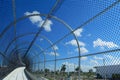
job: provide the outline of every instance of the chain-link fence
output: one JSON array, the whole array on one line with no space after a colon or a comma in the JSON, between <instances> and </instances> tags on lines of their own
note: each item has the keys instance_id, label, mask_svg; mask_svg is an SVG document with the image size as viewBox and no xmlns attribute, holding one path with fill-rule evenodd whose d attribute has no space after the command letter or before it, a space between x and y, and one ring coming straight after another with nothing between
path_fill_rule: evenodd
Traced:
<instances>
[{"instance_id":1,"label":"chain-link fence","mask_svg":"<svg viewBox=\"0 0 120 80\"><path fill-rule=\"evenodd\" d=\"M119 38L120 32L120 24L119 20L120 16L120 0L108 0L104 1L104 0L99 1L91 0L69 0L71 1L66 0L62 0L34 1L22 1L16 0L8 1L4 1L0 0L1 7L0 20L0 26L2 26L0 32L0 42L1 48L0 46L1 69L0 67L1 72L1 76L5 76L11 72L14 69L18 67L24 66L26 67L25 74L30 78L37 77L38 80L42 79L55 80L120 80L120 73L119 69L120 67L119 63L120 51L120 36ZM8 9L8 14L3 10ZM8 6L5 5L8 4ZM3 22L2 20L3 17Z\"/></svg>"}]
</instances>

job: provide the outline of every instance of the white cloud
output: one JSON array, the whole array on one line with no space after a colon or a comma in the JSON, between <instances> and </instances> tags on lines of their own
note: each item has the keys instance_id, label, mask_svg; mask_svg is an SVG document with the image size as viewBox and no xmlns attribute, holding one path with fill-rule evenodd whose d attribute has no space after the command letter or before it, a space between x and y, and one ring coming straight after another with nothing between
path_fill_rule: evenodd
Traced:
<instances>
[{"instance_id":1,"label":"white cloud","mask_svg":"<svg viewBox=\"0 0 120 80\"><path fill-rule=\"evenodd\" d=\"M55 56L55 53L53 52L51 52L47 54L50 54L48 55ZM59 53L56 53L56 56L60 56Z\"/></svg>"},{"instance_id":2,"label":"white cloud","mask_svg":"<svg viewBox=\"0 0 120 80\"><path fill-rule=\"evenodd\" d=\"M76 46L77 48L77 43L75 39L74 39L70 41L65 43L66 45L70 44L68 45ZM84 43L80 41L78 41L79 45L81 46L85 46L85 43Z\"/></svg>"},{"instance_id":3,"label":"white cloud","mask_svg":"<svg viewBox=\"0 0 120 80\"><path fill-rule=\"evenodd\" d=\"M46 64L46 68L50 70L50 71L54 71L54 67L53 69L54 65L55 64Z\"/></svg>"},{"instance_id":4,"label":"white cloud","mask_svg":"<svg viewBox=\"0 0 120 80\"><path fill-rule=\"evenodd\" d=\"M88 51L85 47L81 47L80 50L82 54L85 53L89 52Z\"/></svg>"},{"instance_id":5,"label":"white cloud","mask_svg":"<svg viewBox=\"0 0 120 80\"><path fill-rule=\"evenodd\" d=\"M81 54L87 53L89 51L84 47L80 47L80 50ZM78 52L78 48L77 48L74 50Z\"/></svg>"},{"instance_id":6,"label":"white cloud","mask_svg":"<svg viewBox=\"0 0 120 80\"><path fill-rule=\"evenodd\" d=\"M51 25L53 24L51 20L47 20L44 25L43 24L44 22L44 21L41 16L33 16L29 17L29 18L31 22L39 27L41 27L43 25L44 28L47 32L50 32L51 30ZM34 12L26 12L25 15L40 14L40 12L36 11L32 11Z\"/></svg>"},{"instance_id":7,"label":"white cloud","mask_svg":"<svg viewBox=\"0 0 120 80\"><path fill-rule=\"evenodd\" d=\"M97 60L103 60L103 58L101 57L94 56L93 58Z\"/></svg>"},{"instance_id":8,"label":"white cloud","mask_svg":"<svg viewBox=\"0 0 120 80\"><path fill-rule=\"evenodd\" d=\"M90 60L90 63L96 65L100 64L95 60Z\"/></svg>"},{"instance_id":9,"label":"white cloud","mask_svg":"<svg viewBox=\"0 0 120 80\"><path fill-rule=\"evenodd\" d=\"M51 20L46 20L45 24L44 25L43 24L44 22L44 20L37 26L41 27L43 25L43 26L45 30L48 32L52 31L51 30L51 25L53 24Z\"/></svg>"},{"instance_id":10,"label":"white cloud","mask_svg":"<svg viewBox=\"0 0 120 80\"><path fill-rule=\"evenodd\" d=\"M85 48L85 43L84 43L80 41L78 41L78 42L80 46L80 48L81 54L86 53L89 51ZM71 45L77 47L78 47L77 44L76 40L74 39L70 41L65 43L67 45ZM76 48L75 51L78 51L78 48Z\"/></svg>"},{"instance_id":11,"label":"white cloud","mask_svg":"<svg viewBox=\"0 0 120 80\"><path fill-rule=\"evenodd\" d=\"M94 64L96 66L103 66L104 64L107 65L119 65L120 63L120 58L116 56L119 56L117 55L113 55L115 56L108 54L107 54L102 57L96 57L95 55L94 59L96 60L90 60L91 64ZM104 63L103 61L104 58ZM99 60L99 64L98 62Z\"/></svg>"},{"instance_id":12,"label":"white cloud","mask_svg":"<svg viewBox=\"0 0 120 80\"><path fill-rule=\"evenodd\" d=\"M39 16L33 16L29 17L30 21L34 24L35 24L42 21L42 18ZM29 15L36 14L41 14L37 11L33 11L32 13L28 12L25 13L25 15Z\"/></svg>"},{"instance_id":13,"label":"white cloud","mask_svg":"<svg viewBox=\"0 0 120 80\"><path fill-rule=\"evenodd\" d=\"M57 47L59 46L54 45L53 48L56 50L60 49Z\"/></svg>"},{"instance_id":14,"label":"white cloud","mask_svg":"<svg viewBox=\"0 0 120 80\"><path fill-rule=\"evenodd\" d=\"M111 55L105 55L103 56L110 59L114 59L115 58Z\"/></svg>"},{"instance_id":15,"label":"white cloud","mask_svg":"<svg viewBox=\"0 0 120 80\"><path fill-rule=\"evenodd\" d=\"M96 70L92 67L94 66L88 65L81 65L81 70L85 72L87 72L91 69L93 69L94 72Z\"/></svg>"},{"instance_id":16,"label":"white cloud","mask_svg":"<svg viewBox=\"0 0 120 80\"><path fill-rule=\"evenodd\" d=\"M87 60L87 57L81 57L81 60Z\"/></svg>"},{"instance_id":17,"label":"white cloud","mask_svg":"<svg viewBox=\"0 0 120 80\"><path fill-rule=\"evenodd\" d=\"M105 65L120 65L120 57L119 59L118 55L113 55L115 56L108 54L106 55L104 55Z\"/></svg>"},{"instance_id":18,"label":"white cloud","mask_svg":"<svg viewBox=\"0 0 120 80\"><path fill-rule=\"evenodd\" d=\"M102 47L106 48L104 47L111 48L118 47L118 45L116 45L116 44L112 42L104 41L102 39L98 38L97 40L93 41L93 47L99 47L104 48Z\"/></svg>"},{"instance_id":19,"label":"white cloud","mask_svg":"<svg viewBox=\"0 0 120 80\"><path fill-rule=\"evenodd\" d=\"M64 64L66 65L66 71L74 71L77 66L75 63L71 63L66 61L67 62L61 63Z\"/></svg>"},{"instance_id":20,"label":"white cloud","mask_svg":"<svg viewBox=\"0 0 120 80\"><path fill-rule=\"evenodd\" d=\"M74 33L77 37L81 37L82 35L81 34L83 31L83 29L76 29L78 30L74 31Z\"/></svg>"}]
</instances>

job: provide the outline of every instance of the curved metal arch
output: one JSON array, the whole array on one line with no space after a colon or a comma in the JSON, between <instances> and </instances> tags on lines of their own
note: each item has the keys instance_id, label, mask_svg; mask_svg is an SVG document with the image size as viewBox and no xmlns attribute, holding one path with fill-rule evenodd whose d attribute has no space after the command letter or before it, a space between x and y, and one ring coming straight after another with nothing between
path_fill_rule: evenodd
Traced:
<instances>
[{"instance_id":1,"label":"curved metal arch","mask_svg":"<svg viewBox=\"0 0 120 80\"><path fill-rule=\"evenodd\" d=\"M80 53L80 46L76 36L73 31L73 30L70 25L69 25L65 22L59 18L58 18L55 16L49 15L50 17L65 25L65 27L67 27L72 33L77 43L78 47L79 55ZM42 16L47 17L47 14L34 14L30 15L24 16L16 20L16 23L20 21L25 19L26 18L33 16ZM10 26L9 24L7 28L6 26L6 30L5 28L4 31L0 34L3 35L5 31L6 32L11 26L12 24L13 26L12 22ZM14 20L14 22L15 22L15 21Z\"/></svg>"},{"instance_id":2,"label":"curved metal arch","mask_svg":"<svg viewBox=\"0 0 120 80\"><path fill-rule=\"evenodd\" d=\"M20 49L16 49L15 51L19 51L17 50L22 51L26 51L28 49L26 48L18 48ZM13 49L10 54L11 57L14 53L13 50L15 49ZM31 56L30 59L31 61ZM35 53L35 50L34 51ZM37 52L36 51L36 53L37 53Z\"/></svg>"},{"instance_id":3,"label":"curved metal arch","mask_svg":"<svg viewBox=\"0 0 120 80\"><path fill-rule=\"evenodd\" d=\"M45 52L43 53L44 55L44 70L45 70L45 66L46 60ZM42 48L38 45L34 43L33 45L37 46L37 47L43 51L43 48ZM27 48L23 48L21 49L22 48L16 50L27 50ZM13 51L11 54L12 56ZM32 58L31 58L32 60L34 59ZM32 64L34 64L33 62ZM45 75L45 71L44 72ZM35 51L34 50L34 52L35 52ZM36 51L36 53L37 53L37 52ZM36 56L36 55L35 54L35 56Z\"/></svg>"},{"instance_id":4,"label":"curved metal arch","mask_svg":"<svg viewBox=\"0 0 120 80\"><path fill-rule=\"evenodd\" d=\"M102 11L91 18L87 21L86 20L85 24L91 21L97 17L111 8L116 5L119 1L119 0L115 2L113 2L115 3L111 5L106 8ZM80 72L80 71L79 70L79 72ZM79 80L80 80L80 79L79 78Z\"/></svg>"},{"instance_id":5,"label":"curved metal arch","mask_svg":"<svg viewBox=\"0 0 120 80\"><path fill-rule=\"evenodd\" d=\"M14 53L16 51L20 49L13 48L13 50L10 52L10 54ZM27 42L24 42L17 46L20 46L20 45L27 44L28 43L28 41ZM40 46L36 44L33 44L40 49ZM26 49L24 48L24 49ZM30 43L30 42L29 42Z\"/></svg>"},{"instance_id":6,"label":"curved metal arch","mask_svg":"<svg viewBox=\"0 0 120 80\"><path fill-rule=\"evenodd\" d=\"M26 35L32 34L31 35L36 33L31 32L33 33L29 33L23 34L19 36L18 36L9 43L6 48L4 52L6 54L10 46L12 45L14 41Z\"/></svg>"},{"instance_id":7,"label":"curved metal arch","mask_svg":"<svg viewBox=\"0 0 120 80\"><path fill-rule=\"evenodd\" d=\"M18 50L23 49L28 49L26 48L22 48L18 49L14 49L9 53L11 54ZM37 47L39 48L37 49L43 50L40 46L34 43L33 45ZM23 42L25 43L21 43L24 44L31 43L29 42ZM37 52L36 51L36 53L37 53ZM44 53L45 55L45 52ZM36 55L36 54L35 53L35 55Z\"/></svg>"},{"instance_id":8,"label":"curved metal arch","mask_svg":"<svg viewBox=\"0 0 120 80\"><path fill-rule=\"evenodd\" d=\"M70 26L62 20L58 18L51 15L49 15L50 18L53 18L57 20L66 26L72 33L77 43L78 49L79 58L81 55L80 50L80 46L77 38L75 34L74 33L73 29L70 27L72 26ZM24 16L20 18L15 21L14 21L6 27L0 35L1 36L13 25L15 24L13 23L16 23L20 21L25 19L26 18L33 16L43 16L47 17L49 16L46 14L31 14L33 15ZM79 64L78 62L80 68L80 57L79 59ZM56 52L55 55L56 57ZM80 72L80 71L79 70L79 72ZM80 73L79 74L80 76Z\"/></svg>"},{"instance_id":9,"label":"curved metal arch","mask_svg":"<svg viewBox=\"0 0 120 80\"><path fill-rule=\"evenodd\" d=\"M14 51L25 51L26 51L24 47L23 49L18 49ZM12 52L11 52L12 53L8 55L11 57L11 61L15 56L14 57ZM21 60L18 61L23 62ZM22 53L23 52L21 52L21 53ZM28 56L28 58L29 58L29 57ZM19 59L20 59L20 58L19 57ZM31 59L30 58L30 60L31 60Z\"/></svg>"},{"instance_id":10,"label":"curved metal arch","mask_svg":"<svg viewBox=\"0 0 120 80\"><path fill-rule=\"evenodd\" d=\"M43 50L40 46L34 43L33 45L37 46L40 50L42 50L44 54L44 70L45 68L45 61L46 63L45 51L43 51ZM49 41L48 42L52 44L52 42L44 36L41 37L45 39ZM12 54L14 52L12 51L10 54ZM35 58L38 54L34 56ZM19 37L23 37L25 36L21 36ZM41 36L40 34L39 36ZM27 33L27 35L28 35L28 34ZM14 42L14 41L13 40L13 42ZM14 50L14 49L13 48L13 50ZM18 49L17 48L17 50L18 50ZM54 50L55 52L55 49ZM33 59L33 58L32 57L32 59Z\"/></svg>"},{"instance_id":11,"label":"curved metal arch","mask_svg":"<svg viewBox=\"0 0 120 80\"><path fill-rule=\"evenodd\" d=\"M18 48L20 49L16 49L16 51L26 51L28 49L26 48ZM14 53L15 52L11 52L10 56L12 56ZM34 52L35 54L35 51ZM37 52L36 51L36 53L37 53Z\"/></svg>"},{"instance_id":12,"label":"curved metal arch","mask_svg":"<svg viewBox=\"0 0 120 80\"><path fill-rule=\"evenodd\" d=\"M17 51L26 51L27 50L27 48L19 48L19 49L17 49ZM11 52L11 56L14 52ZM44 58L45 58L45 53L44 53ZM44 50L40 47L41 50ZM34 51L34 53L38 53ZM34 55L31 55L34 56ZM32 58L32 57L31 58ZM32 60L33 60L33 59Z\"/></svg>"},{"instance_id":13,"label":"curved metal arch","mask_svg":"<svg viewBox=\"0 0 120 80\"><path fill-rule=\"evenodd\" d=\"M28 49L26 48L21 48L16 50L22 51L26 51ZM28 57L29 61L30 59L30 64L33 64L31 58L32 57ZM35 52L35 51L34 50L34 52ZM12 54L11 53L11 55L12 55Z\"/></svg>"},{"instance_id":14,"label":"curved metal arch","mask_svg":"<svg viewBox=\"0 0 120 80\"><path fill-rule=\"evenodd\" d=\"M10 61L8 57L1 52L0 51L0 55L4 57L3 58L9 62L14 65L14 61L13 63L11 60Z\"/></svg>"},{"instance_id":15,"label":"curved metal arch","mask_svg":"<svg viewBox=\"0 0 120 80\"><path fill-rule=\"evenodd\" d=\"M15 51L18 51L22 53L22 52L25 53L22 51L26 51L28 49L26 48L20 48ZM30 56L29 55L28 59L30 63L29 62L29 66L33 65L33 58L32 60ZM32 53L37 53L34 49L34 52ZM13 54L12 52L11 55ZM33 55L32 54L32 56L33 56ZM38 59L38 61L39 61L39 60ZM24 64L24 63L23 62L23 64Z\"/></svg>"},{"instance_id":16,"label":"curved metal arch","mask_svg":"<svg viewBox=\"0 0 120 80\"><path fill-rule=\"evenodd\" d=\"M38 35L45 39L50 43L51 46L52 44L52 43L49 39L42 35ZM57 53L56 52L54 48L55 47L52 47L55 54ZM45 60L46 62L45 58L45 54L44 57L44 68L45 66ZM38 46L37 44L36 46L40 48L39 44ZM33 60L37 55L35 55L33 59L32 57ZM55 61L56 59L56 55L55 56ZM21 36L19 37L23 37L25 36ZM45 52L44 50L43 52ZM28 35L28 34L27 33L27 35ZM13 42L14 42L14 41L13 40ZM11 42L11 44L12 44L12 43ZM35 43L34 44L35 46ZM42 48L42 50L43 50L43 49ZM39 55L39 54L38 53L38 55ZM56 64L56 63L55 62L55 64Z\"/></svg>"},{"instance_id":17,"label":"curved metal arch","mask_svg":"<svg viewBox=\"0 0 120 80\"><path fill-rule=\"evenodd\" d=\"M14 49L10 52L9 56L11 56L17 51L22 51L20 50L24 51L28 48L20 48L18 49Z\"/></svg>"},{"instance_id":18,"label":"curved metal arch","mask_svg":"<svg viewBox=\"0 0 120 80\"><path fill-rule=\"evenodd\" d=\"M15 40L29 35L33 35L37 33L26 33L28 34L24 34L17 37L10 42L7 47L4 53L6 53L11 45L12 45ZM40 36L44 39L51 45L53 44L48 38L42 35L38 35ZM55 49L53 49L55 47L52 47L52 48L54 52L55 54ZM42 51L40 52L45 52L43 51Z\"/></svg>"},{"instance_id":19,"label":"curved metal arch","mask_svg":"<svg viewBox=\"0 0 120 80\"><path fill-rule=\"evenodd\" d=\"M6 27L1 33L0 36L0 38L4 35L6 31L10 28L16 23L18 23L18 22L23 20L32 16L42 16L47 17L47 14L33 14L31 15L27 15L23 16L16 20L15 20L12 22L7 26Z\"/></svg>"},{"instance_id":20,"label":"curved metal arch","mask_svg":"<svg viewBox=\"0 0 120 80\"><path fill-rule=\"evenodd\" d=\"M49 45L53 45L53 43L46 37L42 35L38 35L45 39L51 44ZM52 47L53 51L55 54L55 61L56 59L56 52L55 47ZM56 70L56 60L55 62L55 72ZM15 40L16 40L16 39L15 38ZM13 41L14 43L14 40ZM11 44L12 44L12 43L11 42ZM43 50L43 52L44 52L44 51ZM39 55L39 54L38 53L38 55ZM36 54L36 56L37 56L37 55Z\"/></svg>"},{"instance_id":21,"label":"curved metal arch","mask_svg":"<svg viewBox=\"0 0 120 80\"><path fill-rule=\"evenodd\" d=\"M11 61L5 56L7 55L5 55L1 52L0 51L0 55L5 59L9 61Z\"/></svg>"}]
</instances>

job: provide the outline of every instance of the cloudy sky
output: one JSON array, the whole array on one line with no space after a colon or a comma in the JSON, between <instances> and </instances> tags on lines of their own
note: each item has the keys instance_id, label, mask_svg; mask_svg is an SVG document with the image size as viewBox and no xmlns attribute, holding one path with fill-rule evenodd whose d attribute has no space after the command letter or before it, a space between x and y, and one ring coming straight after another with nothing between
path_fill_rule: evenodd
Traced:
<instances>
[{"instance_id":1,"label":"cloudy sky","mask_svg":"<svg viewBox=\"0 0 120 80\"><path fill-rule=\"evenodd\" d=\"M16 0L16 15L17 19L23 16L25 16L35 14L40 14L40 16L33 16L25 19L17 23L17 36L28 33L32 32L35 33L42 27L43 27L43 31L41 31L40 35L35 42L35 44L40 46L43 49L39 50L36 46L32 46L32 48L30 51L30 55L35 55L34 51L38 52L35 54L40 54L34 61L36 62L40 60L43 61L43 55L41 54L42 50L48 48L52 44L63 37L65 35L71 32L66 26L57 20L55 19L60 19L69 25L73 30L80 26L86 21L110 5L117 0L108 0L110 1L100 0L97 1L93 0L71 0L67 1L67 0L62 3L61 7L58 7L56 11L50 15L54 16L53 18L47 19L46 23L42 26L41 25L45 22L46 16L43 16L49 13L51 9L55 2L55 0L41 0L37 1L29 0L31 1L23 0ZM118 49L120 48L119 36L120 34L120 26L119 28L120 23L118 20L119 13L118 8L119 4L118 4L89 23L73 32L74 33L78 40L79 46L80 44L81 55L85 55L104 51ZM52 47L47 50L45 50L46 59L49 60L53 60L55 57L55 52L58 59L61 58L65 58L69 57L78 56L79 55L78 50L78 46L73 34L71 34ZM115 53L111 53L103 55L99 55L87 57L82 57L81 60L81 66L84 71L88 71L87 70L92 68L95 66L99 66L103 65L103 61L105 58L105 64L107 65L114 64L112 65L119 64L119 58L115 58L119 56L119 52L113 52ZM5 18L1 21L4 23L0 22L0 25L5 27L0 27L1 28L0 32L2 32L6 26L5 22L8 24L13 21L13 17L9 17L9 15L13 15L12 10L11 2L8 1L7 5L8 4L9 8L4 5L7 10ZM72 59L68 60L65 60L57 61L57 69L59 69L62 64L64 64L68 65L69 69L66 69L73 71L75 66L76 68L78 65L78 59ZM30 35L26 37L24 37L19 39L18 42L20 44L23 42L28 41L28 44L18 46L21 48L22 47L27 48L35 35ZM47 65L51 65L53 69L54 62L48 62ZM5 12L3 9L2 11L3 14L0 14L0 18L2 18L2 16ZM1 48L1 51L8 44L7 42L6 45ZM8 39L5 38L6 41L11 39L8 35ZM10 37L13 36L13 32L12 34L11 32ZM3 41L1 41L0 43L1 45ZM10 47L11 50L14 47ZM57 51L53 51L54 48ZM7 31L10 32L12 31Z\"/></svg>"}]
</instances>

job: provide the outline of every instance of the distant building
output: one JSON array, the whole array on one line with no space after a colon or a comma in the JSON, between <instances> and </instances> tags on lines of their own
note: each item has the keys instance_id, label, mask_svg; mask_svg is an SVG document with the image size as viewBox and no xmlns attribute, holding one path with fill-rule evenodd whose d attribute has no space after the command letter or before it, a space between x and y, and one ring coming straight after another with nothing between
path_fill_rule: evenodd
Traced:
<instances>
[{"instance_id":1,"label":"distant building","mask_svg":"<svg viewBox=\"0 0 120 80\"><path fill-rule=\"evenodd\" d=\"M96 68L96 74L98 74L102 76L102 78L106 78L104 77L108 78L112 78L112 75L115 74L120 74L120 65L111 65L107 66L98 66L93 68Z\"/></svg>"}]
</instances>

